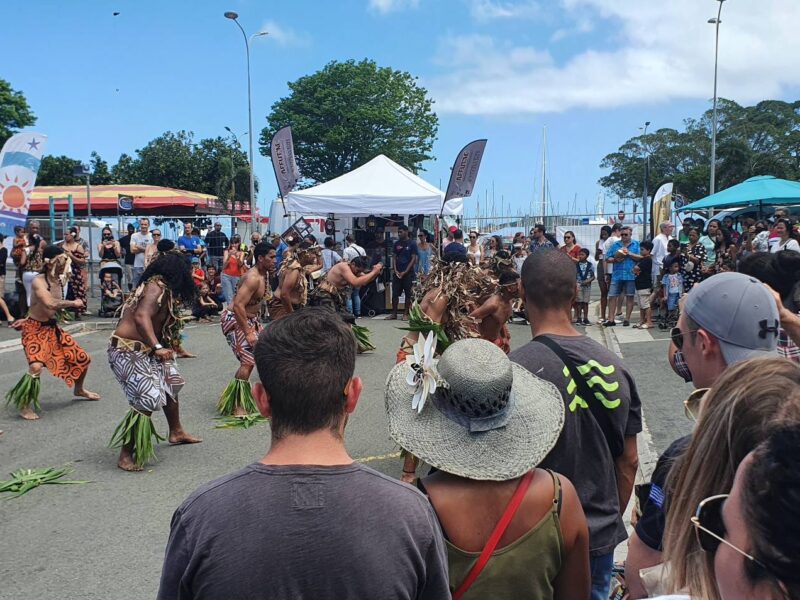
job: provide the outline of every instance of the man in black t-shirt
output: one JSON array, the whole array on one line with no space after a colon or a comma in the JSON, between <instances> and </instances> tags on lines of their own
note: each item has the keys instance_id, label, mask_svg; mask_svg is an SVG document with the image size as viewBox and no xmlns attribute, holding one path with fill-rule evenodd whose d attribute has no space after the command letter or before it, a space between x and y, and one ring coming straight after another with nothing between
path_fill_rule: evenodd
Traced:
<instances>
[{"instance_id":1,"label":"man in black t-shirt","mask_svg":"<svg viewBox=\"0 0 800 600\"><path fill-rule=\"evenodd\" d=\"M124 271L125 277L129 293L132 289L133 285L133 269L135 258L135 254L132 253L130 247L131 241L131 237L135 231L135 229L133 225L129 223L127 226L127 234L119 239L119 243L123 253L124 261Z\"/></svg>"},{"instance_id":2,"label":"man in black t-shirt","mask_svg":"<svg viewBox=\"0 0 800 600\"><path fill-rule=\"evenodd\" d=\"M222 264L225 250L229 245L229 240L225 233L221 231L221 223L216 222L212 231L208 232L205 238L208 262L209 265L214 265L218 272L222 272Z\"/></svg>"},{"instance_id":3,"label":"man in black t-shirt","mask_svg":"<svg viewBox=\"0 0 800 600\"><path fill-rule=\"evenodd\" d=\"M391 320L397 319L398 304L400 295L404 293L404 320L407 320L411 304L411 294L415 276L414 267L418 259L417 245L409 237L409 228L405 225L399 225L398 230L398 239L393 245L392 266L393 270L392 291L392 314L386 319Z\"/></svg>"},{"instance_id":4,"label":"man in black t-shirt","mask_svg":"<svg viewBox=\"0 0 800 600\"><path fill-rule=\"evenodd\" d=\"M574 484L587 518L592 579L592 598L608 598L615 546L627 538L622 516L632 492L638 461L636 435L642 430L641 404L633 377L616 354L575 330L571 321L571 307L576 296L575 265L566 253L541 250L528 257L523 264L522 278L533 341L509 354L510 359L558 388L564 400L566 417L564 427L556 445L540 466L561 473ZM536 340L536 336L545 336L557 344L575 366L575 372L583 378L592 395L580 393L577 383L559 356L542 342Z\"/></svg>"}]
</instances>

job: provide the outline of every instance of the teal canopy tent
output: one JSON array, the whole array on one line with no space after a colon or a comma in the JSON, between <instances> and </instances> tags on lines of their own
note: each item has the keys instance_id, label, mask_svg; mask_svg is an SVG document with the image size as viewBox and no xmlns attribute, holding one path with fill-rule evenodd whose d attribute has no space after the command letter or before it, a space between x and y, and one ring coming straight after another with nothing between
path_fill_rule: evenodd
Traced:
<instances>
[{"instance_id":1,"label":"teal canopy tent","mask_svg":"<svg viewBox=\"0 0 800 600\"><path fill-rule=\"evenodd\" d=\"M741 183L721 191L685 206L680 210L684 212L708 209L719 209L733 207L741 207L755 205L776 205L800 203L800 182L779 179L772 176L757 176L748 179Z\"/></svg>"}]
</instances>

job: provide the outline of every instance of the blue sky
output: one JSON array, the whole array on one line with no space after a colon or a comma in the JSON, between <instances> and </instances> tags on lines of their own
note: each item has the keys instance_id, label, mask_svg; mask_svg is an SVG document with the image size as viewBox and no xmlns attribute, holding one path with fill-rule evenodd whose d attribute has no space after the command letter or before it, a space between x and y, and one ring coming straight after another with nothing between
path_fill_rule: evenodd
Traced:
<instances>
[{"instance_id":1,"label":"blue sky","mask_svg":"<svg viewBox=\"0 0 800 600\"><path fill-rule=\"evenodd\" d=\"M49 152L87 160L94 149L113 165L122 152L132 153L166 130L190 129L199 138L226 134L226 125L238 133L247 132L247 106L243 36L223 15L224 10L237 11L248 34L267 29L271 35L255 39L252 46L254 127L257 137L272 103L289 92L286 83L317 70L331 60L371 58L381 65L412 72L430 92L441 121L434 156L421 175L436 185L446 186L452 161L462 145L481 136L489 140L475 194L466 207L474 214L479 194L483 214L493 189L497 211L526 211L539 196L543 126L547 127L550 195L558 212L570 211L577 196L577 212L593 211L599 191L600 161L649 121L652 127L680 127L684 117L696 117L711 104L714 30L705 20L717 14L714 0L674 0L670 2L631 0L358 0L274 2L263 0L3 0L0 4L4 51L0 76L25 93L38 119L35 129L49 135ZM796 67L800 38L794 30L800 19L800 3L795 0L729 0L724 4L720 48L720 95L748 104L766 98L800 98L800 71ZM277 193L270 161L256 152L256 173L261 183L259 203L263 208ZM616 209L609 197L605 210Z\"/></svg>"}]
</instances>

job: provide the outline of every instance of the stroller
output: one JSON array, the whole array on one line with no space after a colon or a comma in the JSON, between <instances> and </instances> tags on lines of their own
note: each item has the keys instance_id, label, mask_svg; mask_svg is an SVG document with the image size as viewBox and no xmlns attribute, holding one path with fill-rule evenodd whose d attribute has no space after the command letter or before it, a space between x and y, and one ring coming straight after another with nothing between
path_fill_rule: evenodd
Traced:
<instances>
[{"instance_id":1,"label":"stroller","mask_svg":"<svg viewBox=\"0 0 800 600\"><path fill-rule=\"evenodd\" d=\"M97 315L104 318L111 318L115 317L123 302L123 293L121 285L123 269L117 262L109 261L101 264L98 275L99 275L101 292L101 305ZM105 279L105 274L111 274L111 285ZM112 295L106 292L112 292Z\"/></svg>"}]
</instances>

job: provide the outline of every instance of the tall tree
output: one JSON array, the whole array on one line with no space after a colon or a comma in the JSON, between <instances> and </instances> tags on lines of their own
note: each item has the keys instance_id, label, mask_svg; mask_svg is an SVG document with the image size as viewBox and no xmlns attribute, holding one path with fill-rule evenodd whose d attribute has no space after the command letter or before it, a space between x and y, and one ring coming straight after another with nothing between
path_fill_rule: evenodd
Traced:
<instances>
[{"instance_id":1,"label":"tall tree","mask_svg":"<svg viewBox=\"0 0 800 600\"><path fill-rule=\"evenodd\" d=\"M0 148L15 133L20 129L35 124L36 118L29 106L25 97L21 91L12 90L10 83L4 79L0 79Z\"/></svg>"},{"instance_id":2,"label":"tall tree","mask_svg":"<svg viewBox=\"0 0 800 600\"><path fill-rule=\"evenodd\" d=\"M755 175L772 175L783 178L800 179L800 101L790 102L767 100L747 108L729 100L719 98L718 109L716 191L720 191ZM650 154L650 192L661 181L674 181L679 191L691 199L699 199L709 194L712 113L709 109L698 119L686 119L682 133L672 129L662 129L648 135L631 138L616 151L606 156L599 166L610 169L610 173L599 180L602 186L623 197L630 198L641 198L644 175L645 155Z\"/></svg>"},{"instance_id":3,"label":"tall tree","mask_svg":"<svg viewBox=\"0 0 800 600\"><path fill-rule=\"evenodd\" d=\"M45 155L42 159L39 171L36 178L36 186L59 186L80 185L85 183L85 180L74 175L74 170L82 164L80 160L71 158L64 155L59 156Z\"/></svg>"},{"instance_id":4,"label":"tall tree","mask_svg":"<svg viewBox=\"0 0 800 600\"><path fill-rule=\"evenodd\" d=\"M107 185L113 183L111 173L108 164L97 152L93 151L91 154L90 166L92 171L91 181L92 185Z\"/></svg>"},{"instance_id":5,"label":"tall tree","mask_svg":"<svg viewBox=\"0 0 800 600\"><path fill-rule=\"evenodd\" d=\"M260 134L260 152L267 157L270 153L270 140L275 131L287 125L292 126L297 163L303 177L316 182L326 181L348 172L382 153L412 171L418 171L422 162L432 158L431 152L438 128L438 119L432 108L433 102L411 74L380 66L369 60L358 62L351 60L346 62L331 62L320 71L289 83L290 95L277 101L267 117L268 125Z\"/></svg>"}]
</instances>

